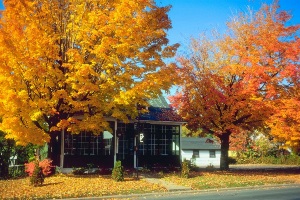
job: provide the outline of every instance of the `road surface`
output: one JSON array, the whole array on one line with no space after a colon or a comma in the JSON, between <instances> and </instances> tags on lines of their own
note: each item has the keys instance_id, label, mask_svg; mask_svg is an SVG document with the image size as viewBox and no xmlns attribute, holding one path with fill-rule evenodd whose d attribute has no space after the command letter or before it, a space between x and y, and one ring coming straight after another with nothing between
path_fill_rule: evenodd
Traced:
<instances>
[{"instance_id":1,"label":"road surface","mask_svg":"<svg viewBox=\"0 0 300 200\"><path fill-rule=\"evenodd\" d=\"M215 190L211 191L205 191L185 192L181 192L166 194L158 194L147 196L143 196L135 198L129 198L132 199L144 199L167 200L224 200L300 200L300 185L283 185L285 186L263 187L259 187L236 189L221 190L219 191Z\"/></svg>"}]
</instances>

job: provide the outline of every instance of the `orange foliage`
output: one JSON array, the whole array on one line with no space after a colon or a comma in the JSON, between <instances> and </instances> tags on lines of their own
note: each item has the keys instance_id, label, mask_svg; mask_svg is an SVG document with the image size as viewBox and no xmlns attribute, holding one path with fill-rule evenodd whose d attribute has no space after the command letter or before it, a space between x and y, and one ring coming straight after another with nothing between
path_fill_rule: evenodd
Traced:
<instances>
[{"instance_id":1,"label":"orange foliage","mask_svg":"<svg viewBox=\"0 0 300 200\"><path fill-rule=\"evenodd\" d=\"M298 105L298 98L291 98L291 91L296 90L296 86L299 86L299 79L295 78L299 71L299 39L295 36L300 27L300 25L292 26L285 26L290 17L285 11L278 11L278 7L275 3L269 6L264 4L259 12L239 15L228 23L228 32L213 41L204 37L199 40L193 39L191 43L191 55L177 59L180 65L178 73L182 81L182 91L171 99L172 103L176 106L182 116L188 123L188 128L196 130L200 128L204 131L214 134L220 138L222 147L221 162L226 159L229 146L229 135L234 132L238 133L242 130L252 130L266 126L266 122L272 128L269 121L270 117L283 116L287 110L283 112L279 102L285 101L286 97L290 101L288 107ZM298 119L294 118L297 123L289 123L296 134L292 136L295 139L299 140ZM292 115L297 113L298 108L293 110ZM281 135L287 135L287 132L281 131Z\"/></svg>"},{"instance_id":2,"label":"orange foliage","mask_svg":"<svg viewBox=\"0 0 300 200\"><path fill-rule=\"evenodd\" d=\"M52 160L46 159L43 160L39 162L39 167L42 168L42 172L44 176L46 176L52 173L52 170L54 166L52 166ZM35 162L29 162L31 163L26 163L25 166L25 172L28 173L29 176L33 176L32 175L34 171L35 166Z\"/></svg>"},{"instance_id":3,"label":"orange foliage","mask_svg":"<svg viewBox=\"0 0 300 200\"><path fill-rule=\"evenodd\" d=\"M241 130L241 132L237 133L235 132L231 134L230 139L230 150L232 151L241 152L245 152L250 141L249 137L249 133L248 135L247 131Z\"/></svg>"}]
</instances>

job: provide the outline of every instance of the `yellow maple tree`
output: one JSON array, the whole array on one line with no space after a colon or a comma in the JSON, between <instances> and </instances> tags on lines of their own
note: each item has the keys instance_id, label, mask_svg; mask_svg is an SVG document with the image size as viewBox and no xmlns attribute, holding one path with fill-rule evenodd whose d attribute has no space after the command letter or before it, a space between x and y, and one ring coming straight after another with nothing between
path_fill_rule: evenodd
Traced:
<instances>
[{"instance_id":1,"label":"yellow maple tree","mask_svg":"<svg viewBox=\"0 0 300 200\"><path fill-rule=\"evenodd\" d=\"M172 84L174 80L170 74L174 73L174 64L166 65L163 59L173 57L178 45L170 45L165 32L172 27L167 13L171 7L158 7L153 0L55 0L4 0L5 10L1 12L0 31L0 110L1 120L0 129L6 132L6 137L14 139L20 144L34 143L39 144L50 141L59 135L62 129L76 134L83 130L98 133L110 127L105 117L112 117L127 122L129 117L137 116L136 104L146 104L146 99L157 97L164 90L168 90Z\"/></svg>"}]
</instances>

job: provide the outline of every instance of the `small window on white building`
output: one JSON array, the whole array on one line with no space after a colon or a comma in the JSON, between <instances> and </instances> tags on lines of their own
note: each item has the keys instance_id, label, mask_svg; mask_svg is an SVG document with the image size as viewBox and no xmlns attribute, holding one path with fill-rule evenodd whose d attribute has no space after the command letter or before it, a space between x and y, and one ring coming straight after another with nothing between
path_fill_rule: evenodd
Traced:
<instances>
[{"instance_id":1,"label":"small window on white building","mask_svg":"<svg viewBox=\"0 0 300 200\"><path fill-rule=\"evenodd\" d=\"M199 150L193 150L193 158L199 158Z\"/></svg>"},{"instance_id":2,"label":"small window on white building","mask_svg":"<svg viewBox=\"0 0 300 200\"><path fill-rule=\"evenodd\" d=\"M216 155L215 150L209 150L209 157L212 158L216 158Z\"/></svg>"}]
</instances>

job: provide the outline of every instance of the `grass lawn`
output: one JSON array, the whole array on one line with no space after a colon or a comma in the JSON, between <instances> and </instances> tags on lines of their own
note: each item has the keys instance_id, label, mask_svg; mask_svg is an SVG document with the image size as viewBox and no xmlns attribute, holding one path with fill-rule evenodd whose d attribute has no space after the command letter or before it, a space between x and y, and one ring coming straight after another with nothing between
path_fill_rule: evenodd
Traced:
<instances>
[{"instance_id":1,"label":"grass lawn","mask_svg":"<svg viewBox=\"0 0 300 200\"><path fill-rule=\"evenodd\" d=\"M116 182L112 180L110 176L90 175L75 176L73 175L57 175L57 176L46 177L44 184L40 187L33 187L29 185L29 178L25 178L10 180L0 180L0 199L42 199L84 197L90 197L110 195L121 194L131 194L155 192L166 192L165 188L159 185L149 183L142 179L140 180L135 180L132 178L127 177L124 182ZM160 177L165 180L182 185L191 187L195 190L199 190L215 188L240 187L262 185L293 183L300 183L300 172L291 170L281 171L251 171L235 171L223 172L219 171L203 172L191 172L191 178L186 179L180 177L178 173L160 174Z\"/></svg>"},{"instance_id":2,"label":"grass lawn","mask_svg":"<svg viewBox=\"0 0 300 200\"><path fill-rule=\"evenodd\" d=\"M194 190L198 190L218 188L240 187L255 186L265 185L280 184L285 184L300 183L300 171L286 170L274 170L270 171L258 170L245 170L241 171L232 171L224 172L220 171L204 172L191 172L190 175L191 177L187 179L181 178L176 175L166 175L164 178L165 180L181 185L190 187Z\"/></svg>"}]
</instances>

